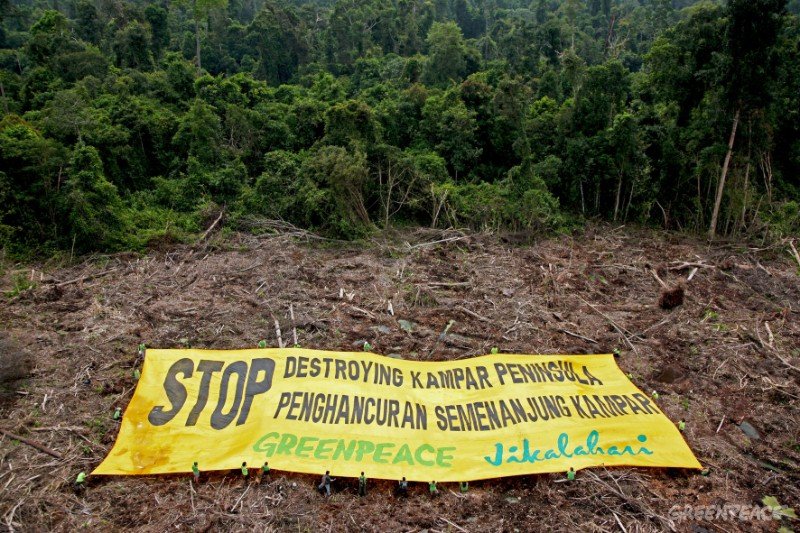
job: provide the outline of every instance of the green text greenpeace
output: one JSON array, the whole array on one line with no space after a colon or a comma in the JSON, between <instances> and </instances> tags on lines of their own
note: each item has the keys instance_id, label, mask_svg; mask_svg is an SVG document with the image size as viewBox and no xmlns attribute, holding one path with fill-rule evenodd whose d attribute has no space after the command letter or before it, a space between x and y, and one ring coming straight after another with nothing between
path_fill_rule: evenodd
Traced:
<instances>
[{"instance_id":1,"label":"green text greenpeace","mask_svg":"<svg viewBox=\"0 0 800 533\"><path fill-rule=\"evenodd\" d=\"M340 439L323 439L307 436L299 436L289 433L270 432L264 435L253 445L253 450L260 453L266 453L266 457L281 455L294 456L301 458L313 458L321 460L341 460L355 462L371 461L378 464L397 464L449 468L452 464L454 447L435 447L429 444L422 444L414 447L404 444L398 447L395 443L364 440Z\"/></svg>"}]
</instances>

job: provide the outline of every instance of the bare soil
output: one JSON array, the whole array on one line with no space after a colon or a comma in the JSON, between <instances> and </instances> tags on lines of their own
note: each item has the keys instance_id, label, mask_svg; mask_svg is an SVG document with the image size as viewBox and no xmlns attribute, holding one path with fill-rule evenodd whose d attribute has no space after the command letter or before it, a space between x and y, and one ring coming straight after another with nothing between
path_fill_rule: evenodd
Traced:
<instances>
[{"instance_id":1,"label":"bare soil","mask_svg":"<svg viewBox=\"0 0 800 533\"><path fill-rule=\"evenodd\" d=\"M537 239L524 235L499 236L422 230L386 233L367 244L326 243L298 230L264 234L218 234L198 246L173 246L144 255L126 254L89 258L77 265L6 265L1 282L0 326L35 358L31 377L7 386L0 402L0 428L53 451L59 458L0 433L0 528L29 531L90 529L94 530L493 531L774 531L795 521L677 520L672 506L758 505L767 494L800 511L800 281L796 264L783 248L706 243L684 235L593 225L577 236ZM525 476L473 483L466 497L447 484L438 499L429 498L424 486L413 486L408 499L395 498L391 482L372 483L367 498L358 498L356 480L341 480L332 499L323 499L315 492L316 477L274 471L270 483L244 489L236 475L211 474L193 491L187 476L90 479L85 495L75 496L70 485L79 471L89 472L106 455L117 433L112 411L131 400L137 343L158 347L243 348L264 339L276 346L274 319L280 320L283 341L291 345L293 328L302 347L351 351L367 340L377 353L413 359L446 360L486 354L494 347L513 353L620 353L619 365L643 391L659 391L659 405L673 421L685 420L687 441L710 473L629 468L580 472L575 482L564 483L559 475ZM662 293L680 286L685 290L673 310L664 310ZM20 272L37 282L34 287L9 297ZM437 341L449 320L456 320L445 341ZM411 333L400 327L399 319L413 322ZM749 423L758 435L743 432Z\"/></svg>"}]
</instances>

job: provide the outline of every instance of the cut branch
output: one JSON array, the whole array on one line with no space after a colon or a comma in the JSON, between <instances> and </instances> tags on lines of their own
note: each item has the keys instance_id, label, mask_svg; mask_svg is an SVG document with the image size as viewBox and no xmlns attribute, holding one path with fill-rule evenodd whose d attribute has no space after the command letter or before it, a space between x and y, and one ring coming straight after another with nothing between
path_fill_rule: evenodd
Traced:
<instances>
[{"instance_id":1,"label":"cut branch","mask_svg":"<svg viewBox=\"0 0 800 533\"><path fill-rule=\"evenodd\" d=\"M205 241L210 234L219 223L222 219L225 213L224 207L217 218L212 224L205 232L199 241L201 242Z\"/></svg>"},{"instance_id":2,"label":"cut branch","mask_svg":"<svg viewBox=\"0 0 800 533\"><path fill-rule=\"evenodd\" d=\"M794 244L793 240L789 240L788 243L793 255L798 264L799 267L800 265L800 255L797 250Z\"/></svg>"},{"instance_id":3,"label":"cut branch","mask_svg":"<svg viewBox=\"0 0 800 533\"><path fill-rule=\"evenodd\" d=\"M10 432L4 429L0 428L0 433L5 435L12 439L17 440L34 448L42 452L52 456L58 459L62 459L62 455L38 442L25 438Z\"/></svg>"},{"instance_id":4,"label":"cut branch","mask_svg":"<svg viewBox=\"0 0 800 533\"><path fill-rule=\"evenodd\" d=\"M595 340L573 332L562 328L557 330L561 332L573 337L584 340L593 344L600 344Z\"/></svg>"},{"instance_id":5,"label":"cut branch","mask_svg":"<svg viewBox=\"0 0 800 533\"><path fill-rule=\"evenodd\" d=\"M101 272L80 277L76 278L63 282L55 284L56 287L62 287L89 280L95 279L101 277L118 270L118 268L112 268Z\"/></svg>"},{"instance_id":6,"label":"cut branch","mask_svg":"<svg viewBox=\"0 0 800 533\"><path fill-rule=\"evenodd\" d=\"M635 347L630 340L629 336L634 337L635 335L620 326L612 319L606 314L601 311L596 307L584 299L579 296L579 300L580 299L593 310L599 314L608 321L611 326L622 336L625 341L636 354L638 354L638 350Z\"/></svg>"}]
</instances>

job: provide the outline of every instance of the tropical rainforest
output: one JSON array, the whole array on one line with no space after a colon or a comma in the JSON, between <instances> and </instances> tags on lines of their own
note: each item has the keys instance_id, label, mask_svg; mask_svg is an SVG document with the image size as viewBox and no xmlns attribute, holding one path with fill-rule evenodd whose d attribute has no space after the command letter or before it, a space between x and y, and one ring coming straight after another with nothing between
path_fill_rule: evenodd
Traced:
<instances>
[{"instance_id":1,"label":"tropical rainforest","mask_svg":"<svg viewBox=\"0 0 800 533\"><path fill-rule=\"evenodd\" d=\"M383 227L416 225L516 231L566 231L594 219L654 226L718 237L779 237L800 231L800 0L157 0L0 0L0 248L12 256L142 249L162 241L180 241L205 229L221 215L234 226L257 228L259 219L280 220L336 239L360 239Z\"/></svg>"}]
</instances>

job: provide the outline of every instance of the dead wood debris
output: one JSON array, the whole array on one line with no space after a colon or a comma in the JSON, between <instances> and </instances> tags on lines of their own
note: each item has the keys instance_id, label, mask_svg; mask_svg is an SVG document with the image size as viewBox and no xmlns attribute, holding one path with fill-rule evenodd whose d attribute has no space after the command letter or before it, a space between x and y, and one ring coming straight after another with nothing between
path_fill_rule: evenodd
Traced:
<instances>
[{"instance_id":1,"label":"dead wood debris","mask_svg":"<svg viewBox=\"0 0 800 533\"><path fill-rule=\"evenodd\" d=\"M529 531L534 523L562 530L685 531L687 523L670 523L669 510L675 504L752 503L769 494L796 508L800 498L800 450L790 444L799 442L800 369L800 284L785 252L790 243L768 248L709 248L706 242L634 228L589 227L584 235L538 239L534 246L514 247L492 235L423 229L385 234L364 245L332 242L283 222L252 219L239 224L249 232L205 240L208 248L181 246L144 255L95 256L68 268L33 266L42 284L0 305L0 322L36 355L33 377L0 399L0 420L13 421L13 436L0 439L0 508L5 527L23 530L136 529L147 531L187 530L474 531ZM609 353L620 347L619 365L643 391L659 390L659 407L674 420L685 420L687 441L712 472L709 478L686 472L627 469L581 471L576 483L555 483L557 474L473 482L466 497L446 491L436 501L428 498L423 487L413 487L408 500L394 499L392 482L375 481L367 498L355 498L355 484L345 480L331 501L322 501L314 491L315 477L276 472L270 483L245 490L236 475L210 474L196 488L183 476L91 480L86 495L75 497L69 485L79 471L90 471L109 450L117 429L110 417L116 404L125 405L131 397L139 342L152 347L253 348L262 339L312 348L350 351L357 342L369 341L375 352L414 359L454 360L499 350L520 353ZM686 284L692 295L667 314L654 305L651 266L658 264L659 291ZM760 431L761 440L751 441L734 425L719 421L745 419ZM726 522L725 530L767 526ZM0 289L10 286L14 265L0 280ZM49 458L34 442L61 456L59 460Z\"/></svg>"}]
</instances>

